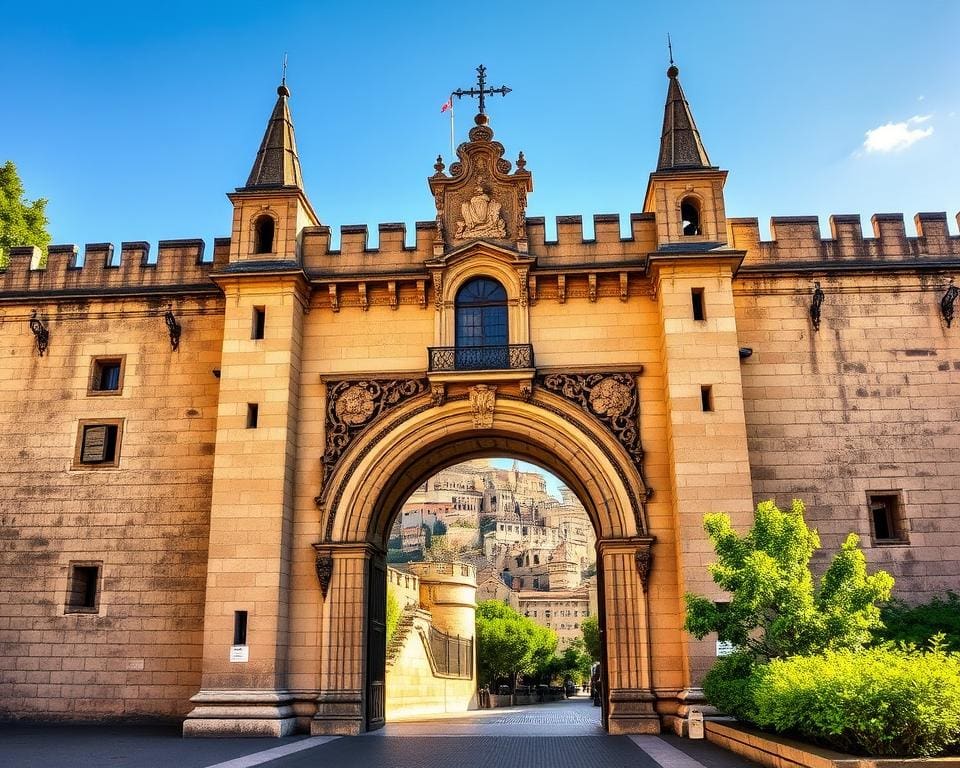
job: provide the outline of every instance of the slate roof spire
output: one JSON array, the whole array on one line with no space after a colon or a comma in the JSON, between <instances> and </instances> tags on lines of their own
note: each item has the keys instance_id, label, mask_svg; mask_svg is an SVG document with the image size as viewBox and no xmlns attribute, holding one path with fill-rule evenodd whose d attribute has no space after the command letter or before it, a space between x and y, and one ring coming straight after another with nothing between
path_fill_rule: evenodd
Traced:
<instances>
[{"instance_id":1,"label":"slate roof spire","mask_svg":"<svg viewBox=\"0 0 960 768\"><path fill-rule=\"evenodd\" d=\"M671 64L667 72L669 83L665 108L660 150L657 171L692 169L712 167L678 78L679 70L673 63L671 54Z\"/></svg>"},{"instance_id":2,"label":"slate roof spire","mask_svg":"<svg viewBox=\"0 0 960 768\"><path fill-rule=\"evenodd\" d=\"M288 102L290 90L286 87L285 79L277 89L278 98L270 118L262 141L244 190L267 189L283 187L303 188L301 169L296 147L293 124Z\"/></svg>"}]
</instances>

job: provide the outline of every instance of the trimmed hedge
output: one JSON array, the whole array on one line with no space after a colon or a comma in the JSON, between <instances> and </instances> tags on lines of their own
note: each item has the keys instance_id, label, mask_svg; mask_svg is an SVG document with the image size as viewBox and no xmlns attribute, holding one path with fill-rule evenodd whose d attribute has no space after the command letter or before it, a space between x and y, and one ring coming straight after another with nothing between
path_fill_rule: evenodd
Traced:
<instances>
[{"instance_id":1,"label":"trimmed hedge","mask_svg":"<svg viewBox=\"0 0 960 768\"><path fill-rule=\"evenodd\" d=\"M960 742L960 654L948 652L936 644L927 652L911 647L884 647L855 651L829 651L815 656L773 660L768 664L755 666L748 678L738 683L743 698L738 705L740 712L759 727L789 733L847 752L879 756L934 756ZM734 685L728 681L726 691L734 690Z\"/></svg>"}]
</instances>

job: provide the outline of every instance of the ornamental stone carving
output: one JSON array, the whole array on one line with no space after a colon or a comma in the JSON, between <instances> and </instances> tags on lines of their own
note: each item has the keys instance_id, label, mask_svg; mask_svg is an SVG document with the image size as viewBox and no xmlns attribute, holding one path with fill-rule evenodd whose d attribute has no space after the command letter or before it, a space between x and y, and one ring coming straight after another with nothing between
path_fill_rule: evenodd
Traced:
<instances>
[{"instance_id":1,"label":"ornamental stone carving","mask_svg":"<svg viewBox=\"0 0 960 768\"><path fill-rule=\"evenodd\" d=\"M501 213L501 204L490 197L483 187L484 180L480 178L474 189L474 194L470 199L461 204L461 219L456 222L456 239L481 238L485 237L506 238L506 228Z\"/></svg>"},{"instance_id":2,"label":"ornamental stone carving","mask_svg":"<svg viewBox=\"0 0 960 768\"><path fill-rule=\"evenodd\" d=\"M366 387L365 382L350 387L340 396L335 405L336 414L343 423L351 426L361 424L368 420L374 409L373 395Z\"/></svg>"},{"instance_id":3,"label":"ornamental stone carving","mask_svg":"<svg viewBox=\"0 0 960 768\"><path fill-rule=\"evenodd\" d=\"M318 553L316 557L315 568L322 594L324 599L326 599L333 572L334 564L332 556L327 553Z\"/></svg>"},{"instance_id":4,"label":"ornamental stone carving","mask_svg":"<svg viewBox=\"0 0 960 768\"><path fill-rule=\"evenodd\" d=\"M643 591L646 595L648 589L649 579L653 561L652 546L648 544L638 549L635 554L635 561L639 577Z\"/></svg>"},{"instance_id":5,"label":"ornamental stone carving","mask_svg":"<svg viewBox=\"0 0 960 768\"><path fill-rule=\"evenodd\" d=\"M481 384L469 388L469 398L473 413L474 428L479 429L490 429L493 425L496 387Z\"/></svg>"},{"instance_id":6,"label":"ornamental stone carving","mask_svg":"<svg viewBox=\"0 0 960 768\"><path fill-rule=\"evenodd\" d=\"M429 392L430 388L427 379L382 379L330 381L327 385L326 430L326 444L323 458L324 480L332 474L341 458L357 434L382 415L409 399Z\"/></svg>"},{"instance_id":7,"label":"ornamental stone carving","mask_svg":"<svg viewBox=\"0 0 960 768\"><path fill-rule=\"evenodd\" d=\"M565 373L537 376L537 384L546 390L554 393L574 403L600 421L614 436L626 451L643 480L643 450L641 445L638 420L639 408L639 396L634 375L626 373L594 373L588 374Z\"/></svg>"}]
</instances>

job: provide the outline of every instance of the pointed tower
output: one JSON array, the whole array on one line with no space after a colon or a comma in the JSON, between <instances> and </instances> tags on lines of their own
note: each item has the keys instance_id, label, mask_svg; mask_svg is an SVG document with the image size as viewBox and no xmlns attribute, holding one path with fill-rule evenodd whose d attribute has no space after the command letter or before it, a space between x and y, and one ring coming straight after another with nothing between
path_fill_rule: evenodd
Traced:
<instances>
[{"instance_id":1,"label":"pointed tower","mask_svg":"<svg viewBox=\"0 0 960 768\"><path fill-rule=\"evenodd\" d=\"M643 211L656 214L658 248L700 251L716 247L726 242L726 224L723 195L726 172L711 164L678 77L680 71L672 62L667 72L669 80L657 170L650 175Z\"/></svg>"},{"instance_id":2,"label":"pointed tower","mask_svg":"<svg viewBox=\"0 0 960 768\"><path fill-rule=\"evenodd\" d=\"M284 81L277 89L278 96L246 184L228 195L234 206L234 213L230 262L249 261L299 261L299 238L303 227L319 225L319 221L304 191L300 164L289 105L290 92Z\"/></svg>"}]
</instances>

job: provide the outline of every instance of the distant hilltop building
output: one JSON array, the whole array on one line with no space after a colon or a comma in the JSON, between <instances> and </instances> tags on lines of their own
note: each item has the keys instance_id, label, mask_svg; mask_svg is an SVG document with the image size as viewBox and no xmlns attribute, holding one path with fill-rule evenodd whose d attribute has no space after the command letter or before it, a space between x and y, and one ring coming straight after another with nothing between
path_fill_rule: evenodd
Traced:
<instances>
[{"instance_id":1,"label":"distant hilltop building","mask_svg":"<svg viewBox=\"0 0 960 768\"><path fill-rule=\"evenodd\" d=\"M709 157L677 70L669 66L662 124L624 126L619 173L636 194L637 214L558 217L552 239L542 217L529 215L535 168L593 152L569 124L546 126L568 149L554 158L495 134L482 97L492 94L478 68L478 113L453 162L424 157L424 175L401 194L421 196L424 221L380 224L375 248L364 225L342 225L337 246L322 203L338 191L318 176L308 196L295 140L289 88L282 82L246 181L228 193L233 217L214 225L218 238L70 245L12 248L0 284L0 711L5 718L80 719L182 717L186 735L354 734L382 727L387 714L386 563L394 521L400 517L400 548L423 547L443 520L494 558L497 569L476 576L483 588L508 589L524 610L577 629L584 608L561 604L588 550L597 552L596 609L604 645L603 722L612 734L673 729L702 698L701 681L718 655L715 637L697 641L682 631L684 592L724 600L706 570L713 551L702 525L705 513L725 510L739 530L749 526L758 500L802 498L827 551L857 532L870 568L891 571L899 597L915 602L960 586L960 320L960 237L950 233L946 213L918 213L909 236L902 213L875 213L865 234L859 215L831 215L827 232L810 216L774 217L766 241L756 218L731 218L725 199L726 172ZM571 491L552 504L537 478L510 470L462 469L452 488L431 488L427 479L460 462L504 455L546 468ZM385 158L411 150L402 120L393 122ZM349 161L349 146L317 146L318 164ZM729 120L724 127L762 145L756 127ZM365 178L371 195L384 195L382 178Z\"/></svg>"}]
</instances>

